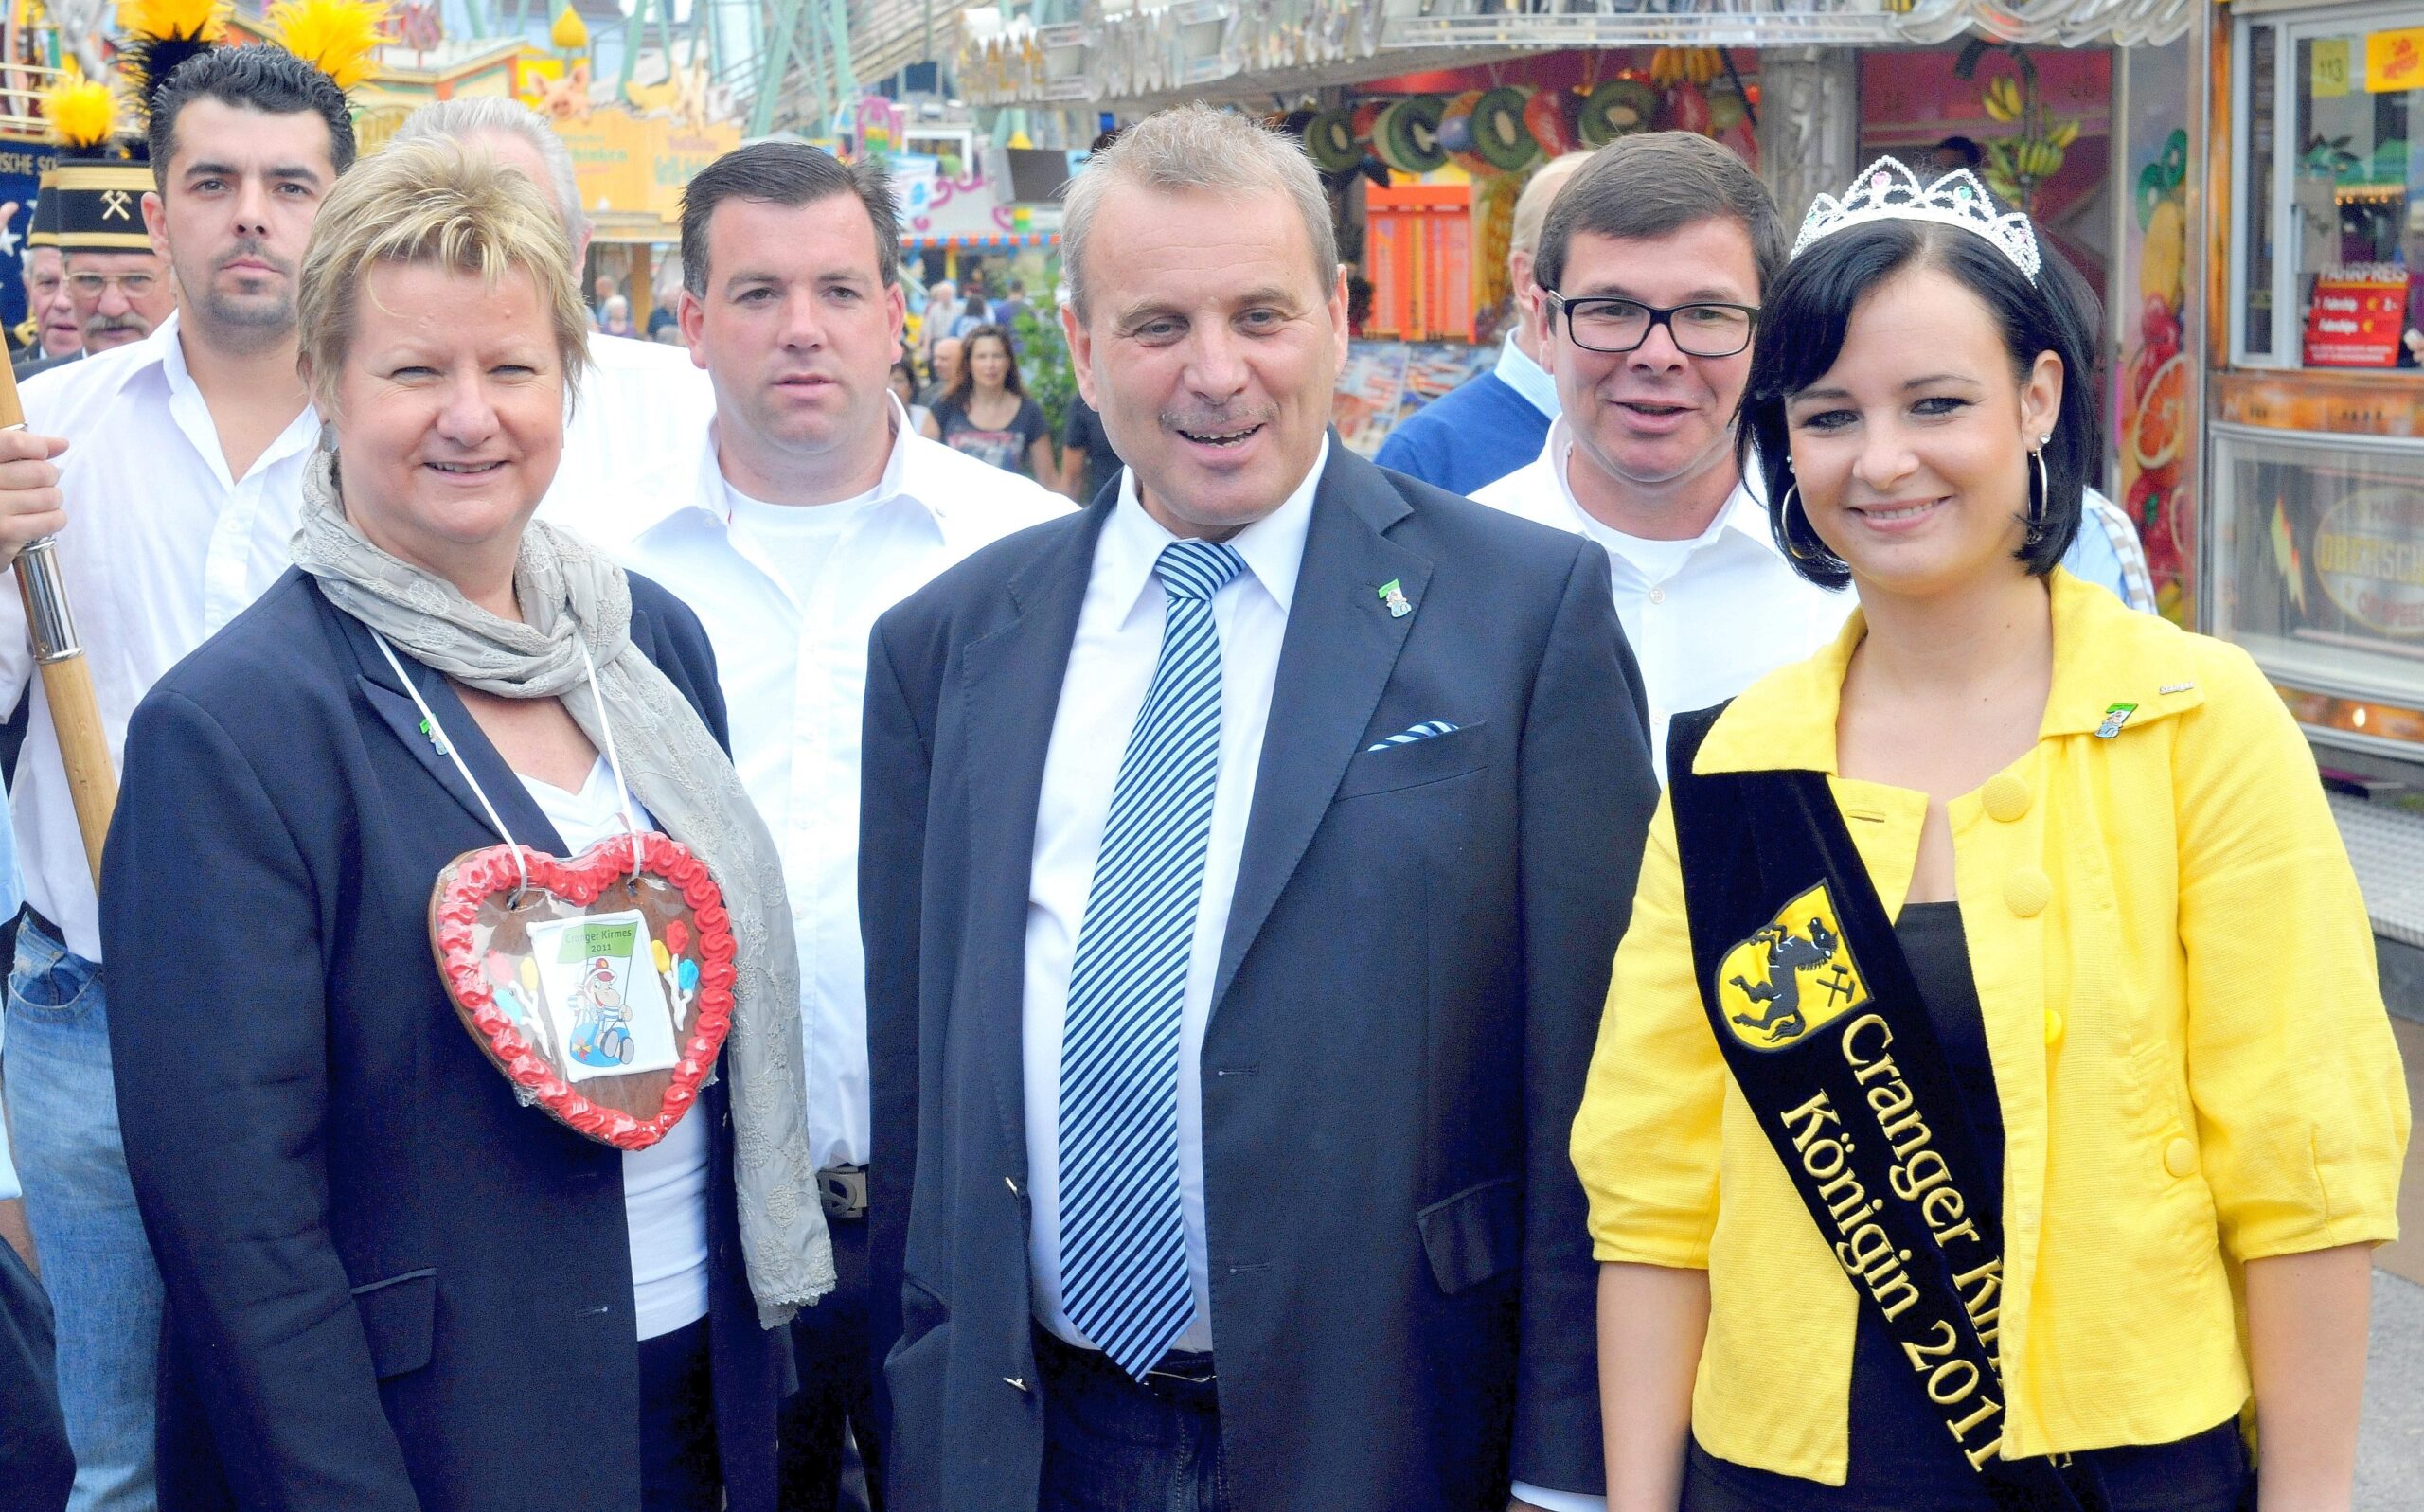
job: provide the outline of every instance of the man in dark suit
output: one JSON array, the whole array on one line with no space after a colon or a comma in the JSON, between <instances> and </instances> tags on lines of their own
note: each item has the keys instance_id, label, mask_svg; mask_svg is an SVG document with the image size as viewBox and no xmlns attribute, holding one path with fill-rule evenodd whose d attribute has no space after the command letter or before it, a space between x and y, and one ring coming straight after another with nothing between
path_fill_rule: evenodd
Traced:
<instances>
[{"instance_id":1,"label":"man in dark suit","mask_svg":"<svg viewBox=\"0 0 2424 1512\"><path fill-rule=\"evenodd\" d=\"M874 1084L871 1220L878 1261L901 1272L902 1329L889 1358L896 1509L1208 1508L1468 1512L1596 1493L1601 1480L1590 1250L1566 1144L1654 797L1639 678L1613 616L1605 554L1370 466L1337 444L1326 421L1346 333L1346 296L1319 180L1296 147L1244 119L1188 105L1135 125L1073 186L1063 234L1078 374L1128 467L1084 514L1029 528L975 555L882 618L872 640L865 729L862 893Z\"/></svg>"}]
</instances>

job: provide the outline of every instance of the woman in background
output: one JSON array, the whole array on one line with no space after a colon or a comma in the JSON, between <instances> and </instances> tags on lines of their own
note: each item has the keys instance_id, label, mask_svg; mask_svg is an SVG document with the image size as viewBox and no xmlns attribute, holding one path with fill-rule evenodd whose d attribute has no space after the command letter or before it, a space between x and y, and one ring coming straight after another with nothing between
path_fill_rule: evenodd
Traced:
<instances>
[{"instance_id":1,"label":"woman in background","mask_svg":"<svg viewBox=\"0 0 2424 1512\"><path fill-rule=\"evenodd\" d=\"M1007 331L997 324L978 325L965 335L959 379L933 409L920 433L996 467L1048 483L1058 478L1049 425L1040 405L1025 395L1015 357Z\"/></svg>"}]
</instances>

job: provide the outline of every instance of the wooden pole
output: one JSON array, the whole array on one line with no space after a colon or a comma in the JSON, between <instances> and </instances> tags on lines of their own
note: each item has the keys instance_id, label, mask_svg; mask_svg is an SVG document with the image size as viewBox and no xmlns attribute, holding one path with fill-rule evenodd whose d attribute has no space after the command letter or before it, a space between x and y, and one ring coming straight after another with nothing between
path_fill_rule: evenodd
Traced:
<instances>
[{"instance_id":1,"label":"wooden pole","mask_svg":"<svg viewBox=\"0 0 2424 1512\"><path fill-rule=\"evenodd\" d=\"M44 687L89 864L98 889L106 835L117 795L117 779L83 650L78 640L52 537L30 542L16 559L15 573ZM13 376L0 364L0 430L24 430L25 418Z\"/></svg>"}]
</instances>

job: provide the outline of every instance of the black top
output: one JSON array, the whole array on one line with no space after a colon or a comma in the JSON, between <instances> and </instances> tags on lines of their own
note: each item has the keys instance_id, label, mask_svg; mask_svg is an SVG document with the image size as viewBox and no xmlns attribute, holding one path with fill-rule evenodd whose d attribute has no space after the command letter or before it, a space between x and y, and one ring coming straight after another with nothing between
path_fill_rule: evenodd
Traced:
<instances>
[{"instance_id":1,"label":"black top","mask_svg":"<svg viewBox=\"0 0 2424 1512\"><path fill-rule=\"evenodd\" d=\"M1086 477L1080 502L1090 502L1124 465L1110 442L1097 412L1079 395L1071 395L1061 438L1063 449L1082 448L1087 460Z\"/></svg>"},{"instance_id":2,"label":"black top","mask_svg":"<svg viewBox=\"0 0 2424 1512\"><path fill-rule=\"evenodd\" d=\"M1691 1445L1682 1512L1994 1512L1985 1482L1963 1465L1886 1328L1867 1307L1859 1313L1850 1387L1850 1442L1854 1446L1845 1485L1841 1488L1721 1461ZM1981 1190L1978 1210L2000 1214L2004 1137L1986 1032L1957 902L1905 904L1895 928L1955 1084L1970 1114L1984 1168L1972 1179ZM2114 1512L2234 1512L2251 1477L2243 1444L2234 1419L2167 1445L2122 1447L2078 1454L2101 1478Z\"/></svg>"}]
</instances>

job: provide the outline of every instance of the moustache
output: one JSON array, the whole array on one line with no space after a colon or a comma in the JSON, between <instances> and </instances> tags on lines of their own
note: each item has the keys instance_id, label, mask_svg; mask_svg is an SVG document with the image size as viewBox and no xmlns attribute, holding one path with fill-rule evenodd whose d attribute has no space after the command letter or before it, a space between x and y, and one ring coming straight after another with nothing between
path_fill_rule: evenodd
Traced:
<instances>
[{"instance_id":1,"label":"moustache","mask_svg":"<svg viewBox=\"0 0 2424 1512\"><path fill-rule=\"evenodd\" d=\"M1182 412L1163 411L1158 418L1164 428L1198 435L1227 434L1275 421L1280 416L1276 404L1233 406L1217 409L1197 409Z\"/></svg>"},{"instance_id":2,"label":"moustache","mask_svg":"<svg viewBox=\"0 0 2424 1512\"><path fill-rule=\"evenodd\" d=\"M291 262L272 253L265 242L257 239L242 238L215 260L214 271L223 270L234 261L241 258L260 261L278 274L291 276L294 270Z\"/></svg>"}]
</instances>

